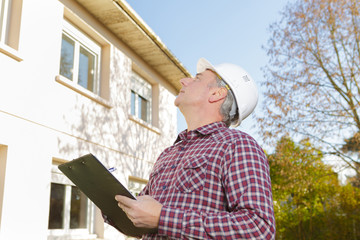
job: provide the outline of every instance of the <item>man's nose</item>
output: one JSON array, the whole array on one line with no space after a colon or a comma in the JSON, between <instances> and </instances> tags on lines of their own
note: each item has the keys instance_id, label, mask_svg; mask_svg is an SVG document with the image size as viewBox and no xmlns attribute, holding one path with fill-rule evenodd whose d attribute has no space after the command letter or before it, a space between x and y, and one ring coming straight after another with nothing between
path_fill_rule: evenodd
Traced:
<instances>
[{"instance_id":1,"label":"man's nose","mask_svg":"<svg viewBox=\"0 0 360 240\"><path fill-rule=\"evenodd\" d=\"M184 78L180 80L180 82L182 85L183 86L187 86L192 80L192 78Z\"/></svg>"}]
</instances>

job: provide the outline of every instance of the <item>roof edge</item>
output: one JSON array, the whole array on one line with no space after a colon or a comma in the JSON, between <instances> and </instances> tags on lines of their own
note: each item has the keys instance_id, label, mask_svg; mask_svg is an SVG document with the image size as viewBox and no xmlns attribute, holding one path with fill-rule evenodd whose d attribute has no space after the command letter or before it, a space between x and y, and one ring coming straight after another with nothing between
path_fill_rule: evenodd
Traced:
<instances>
[{"instance_id":1,"label":"roof edge","mask_svg":"<svg viewBox=\"0 0 360 240\"><path fill-rule=\"evenodd\" d=\"M185 76L190 77L191 77L191 75L187 69L184 66L166 46L160 39L153 31L142 19L133 9L128 3L122 0L112 0L115 5L122 9L135 24L147 35L172 62L176 65Z\"/></svg>"}]
</instances>

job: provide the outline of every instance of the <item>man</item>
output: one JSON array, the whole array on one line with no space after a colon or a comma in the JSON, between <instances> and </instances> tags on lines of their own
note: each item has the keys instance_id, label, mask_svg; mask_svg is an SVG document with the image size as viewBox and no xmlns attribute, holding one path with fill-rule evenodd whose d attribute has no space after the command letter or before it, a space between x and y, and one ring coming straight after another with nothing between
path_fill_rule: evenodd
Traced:
<instances>
[{"instance_id":1,"label":"man","mask_svg":"<svg viewBox=\"0 0 360 240\"><path fill-rule=\"evenodd\" d=\"M196 78L181 79L182 88L175 101L175 105L180 109L186 120L188 129L180 133L174 145L168 148L159 156L150 175L150 180L136 201L119 195L115 196L119 206L136 226L151 229L157 233L144 235L142 239L275 239L275 223L273 211L271 185L268 162L262 150L253 138L243 132L233 129L228 129L230 125L237 126L253 111L257 103L258 95L256 87L251 77L241 68L232 64L223 64L215 67L203 58L198 61Z\"/></svg>"}]
</instances>

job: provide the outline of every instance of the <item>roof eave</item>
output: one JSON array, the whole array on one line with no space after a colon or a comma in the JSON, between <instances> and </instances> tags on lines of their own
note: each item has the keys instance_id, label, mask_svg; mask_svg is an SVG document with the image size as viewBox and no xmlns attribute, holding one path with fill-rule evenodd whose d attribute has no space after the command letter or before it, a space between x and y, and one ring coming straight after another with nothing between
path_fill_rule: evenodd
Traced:
<instances>
[{"instance_id":1,"label":"roof eave","mask_svg":"<svg viewBox=\"0 0 360 240\"><path fill-rule=\"evenodd\" d=\"M181 62L177 59L160 39L142 19L137 14L129 5L126 1L122 0L75 0L78 2L89 12L131 49L160 75L167 81L178 91L181 89L180 79L186 77L190 77L191 75Z\"/></svg>"}]
</instances>

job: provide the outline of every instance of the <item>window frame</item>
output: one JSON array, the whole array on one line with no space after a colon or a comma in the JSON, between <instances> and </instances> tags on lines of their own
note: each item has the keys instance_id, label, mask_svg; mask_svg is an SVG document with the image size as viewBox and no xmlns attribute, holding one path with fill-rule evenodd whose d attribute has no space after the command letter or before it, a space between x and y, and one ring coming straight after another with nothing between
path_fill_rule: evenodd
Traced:
<instances>
[{"instance_id":1,"label":"window frame","mask_svg":"<svg viewBox=\"0 0 360 240\"><path fill-rule=\"evenodd\" d=\"M63 35L75 42L74 43L74 53L73 64L72 79L67 78L67 77L60 74L61 64L61 59L62 57L60 52L59 76L62 80L65 79L72 83L74 85L83 89L83 91L100 96L101 90L101 75L100 73L102 57L102 46L75 25L65 18L63 20L62 32L61 39L63 39ZM92 91L88 89L79 84L79 77L78 79L79 71L79 67L80 53L81 47L83 48L94 56L95 56L94 71L93 75L94 77L94 87Z\"/></svg>"},{"instance_id":2,"label":"window frame","mask_svg":"<svg viewBox=\"0 0 360 240\"><path fill-rule=\"evenodd\" d=\"M22 4L23 0L0 0L0 52L18 61L22 61L24 59L20 56L19 51L20 30L22 10Z\"/></svg>"},{"instance_id":3,"label":"window frame","mask_svg":"<svg viewBox=\"0 0 360 240\"><path fill-rule=\"evenodd\" d=\"M131 193L135 196L137 197L141 191L145 187L148 182L148 180L141 178L133 176L129 175L131 176L128 176L128 188ZM126 236L125 239L128 240L135 240L138 238L134 238L132 237Z\"/></svg>"},{"instance_id":4,"label":"window frame","mask_svg":"<svg viewBox=\"0 0 360 240\"><path fill-rule=\"evenodd\" d=\"M1 233L2 225L2 217L3 201L4 197L5 181L6 169L7 161L7 157L8 147L9 146L0 144L0 231Z\"/></svg>"},{"instance_id":5,"label":"window frame","mask_svg":"<svg viewBox=\"0 0 360 240\"><path fill-rule=\"evenodd\" d=\"M153 124L153 119L152 115L153 109L152 103L153 105L153 85L138 74L136 72L132 71L131 78L131 88L130 86L131 93L130 110L130 114L136 121L140 121L142 123L148 124L152 126ZM141 113L140 109L141 101L138 100L143 98L146 102L147 108L147 113L146 120L145 120L141 117Z\"/></svg>"},{"instance_id":6,"label":"window frame","mask_svg":"<svg viewBox=\"0 0 360 240\"><path fill-rule=\"evenodd\" d=\"M131 193L135 196L138 196L139 194L144 188L147 185L148 181L148 180L141 178L133 176L130 175L128 178L128 188Z\"/></svg>"},{"instance_id":7,"label":"window frame","mask_svg":"<svg viewBox=\"0 0 360 240\"><path fill-rule=\"evenodd\" d=\"M0 42L4 44L7 44L8 42L10 27L10 20L11 10L12 0L0 0L0 30L1 28L0 35Z\"/></svg>"}]
</instances>

